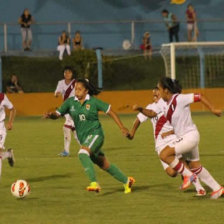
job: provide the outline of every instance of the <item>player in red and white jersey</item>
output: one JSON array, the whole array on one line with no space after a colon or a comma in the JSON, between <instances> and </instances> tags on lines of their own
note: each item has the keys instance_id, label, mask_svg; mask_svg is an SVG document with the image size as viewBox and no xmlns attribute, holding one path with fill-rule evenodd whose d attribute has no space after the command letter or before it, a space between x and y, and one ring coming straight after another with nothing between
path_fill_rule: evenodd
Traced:
<instances>
[{"instance_id":1,"label":"player in red and white jersey","mask_svg":"<svg viewBox=\"0 0 224 224\"><path fill-rule=\"evenodd\" d=\"M162 97L167 103L167 107L165 111L165 116L170 122L174 129L175 134L180 138L180 141L176 143L174 147L167 146L161 151L160 156L161 160L167 163L174 169L178 172L187 177L183 183L182 188L185 189L198 177L203 182L213 190L211 195L211 199L217 199L223 194L224 190L223 188L200 163L198 144L199 144L200 136L196 126L193 122L191 117L190 104L196 102L202 102L214 115L221 116L222 111L215 109L207 99L203 96L199 94L180 94L182 89L182 88L177 80L173 80L165 77L159 81L158 86L160 93ZM187 155L190 160L189 166L191 169L190 171L182 162L178 160L177 155Z\"/></svg>"},{"instance_id":2,"label":"player in red and white jersey","mask_svg":"<svg viewBox=\"0 0 224 224\"><path fill-rule=\"evenodd\" d=\"M167 106L166 102L161 98L158 88L153 89L153 99L154 103L147 105L145 109L136 105L132 106L134 110L141 111L137 116L137 117L130 132L129 139L133 139L136 132L141 123L147 121L149 117L153 126L154 137L155 145L155 149L159 156L160 153L167 145L173 147L177 141L179 141L178 137L174 134L174 132L173 128L169 122L166 118L164 112ZM160 160L163 167L166 172L169 176L174 177L177 175L177 172L166 163L161 160ZM195 186L197 192L196 196L204 196L206 193L205 189L201 186L200 182L197 178L197 181L193 182ZM179 155L179 158L182 158L182 156L183 155ZM187 158L183 158L182 160Z\"/></svg>"},{"instance_id":3,"label":"player in red and white jersey","mask_svg":"<svg viewBox=\"0 0 224 224\"><path fill-rule=\"evenodd\" d=\"M7 130L12 130L14 118L15 118L16 111L12 104L4 93L0 93L0 178L1 176L2 164L2 160L6 159L7 157L10 166L13 166L14 164L14 157L13 150L11 149L7 149L9 150L5 151L5 147L4 145L7 133L6 132L5 124L4 122L6 117L5 108L9 109L10 113L9 114L9 119L7 125Z\"/></svg>"},{"instance_id":4,"label":"player in red and white jersey","mask_svg":"<svg viewBox=\"0 0 224 224\"><path fill-rule=\"evenodd\" d=\"M76 80L74 79L73 78L73 71L71 67L68 66L64 68L64 79L59 81L55 91L55 96L57 97L61 95L64 101L69 98L72 97L74 97L75 93L74 89ZM77 139L76 135L75 126L73 121L69 114L67 114L63 117L65 117L65 122L63 127L64 139L64 149L59 155L64 157L69 156L70 151L71 135L71 131L76 139Z\"/></svg>"}]
</instances>

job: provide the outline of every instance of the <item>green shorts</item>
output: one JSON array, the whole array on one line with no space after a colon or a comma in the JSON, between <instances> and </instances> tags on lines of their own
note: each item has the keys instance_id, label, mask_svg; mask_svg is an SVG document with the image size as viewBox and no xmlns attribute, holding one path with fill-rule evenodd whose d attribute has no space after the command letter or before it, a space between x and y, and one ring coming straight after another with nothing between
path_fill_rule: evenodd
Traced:
<instances>
[{"instance_id":1,"label":"green shorts","mask_svg":"<svg viewBox=\"0 0 224 224\"><path fill-rule=\"evenodd\" d=\"M104 156L104 152L101 149L102 146L104 142L104 137L101 135L88 135L86 139L82 145L89 148L91 151L91 155L90 157L93 162L96 163L97 159L98 156L101 155L99 156Z\"/></svg>"}]
</instances>

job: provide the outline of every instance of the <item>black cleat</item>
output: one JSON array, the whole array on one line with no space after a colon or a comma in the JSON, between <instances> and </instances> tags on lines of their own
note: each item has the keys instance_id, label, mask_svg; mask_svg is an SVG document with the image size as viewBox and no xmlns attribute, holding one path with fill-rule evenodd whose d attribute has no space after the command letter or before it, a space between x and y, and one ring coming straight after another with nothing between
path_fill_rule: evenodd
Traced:
<instances>
[{"instance_id":1,"label":"black cleat","mask_svg":"<svg viewBox=\"0 0 224 224\"><path fill-rule=\"evenodd\" d=\"M8 162L11 167L13 167L15 162L14 153L13 154L13 149L9 148L11 149L6 150L12 155L9 157L8 158Z\"/></svg>"}]
</instances>

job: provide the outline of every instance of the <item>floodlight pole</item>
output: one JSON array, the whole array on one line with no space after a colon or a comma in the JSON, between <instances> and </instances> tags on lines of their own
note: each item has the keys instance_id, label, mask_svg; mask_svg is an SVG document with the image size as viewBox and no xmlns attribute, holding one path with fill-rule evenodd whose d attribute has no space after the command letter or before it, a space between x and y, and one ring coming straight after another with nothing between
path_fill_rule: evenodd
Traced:
<instances>
[{"instance_id":1,"label":"floodlight pole","mask_svg":"<svg viewBox=\"0 0 224 224\"><path fill-rule=\"evenodd\" d=\"M2 87L2 58L0 54L0 92L2 93L3 92Z\"/></svg>"},{"instance_id":2,"label":"floodlight pole","mask_svg":"<svg viewBox=\"0 0 224 224\"><path fill-rule=\"evenodd\" d=\"M98 71L98 88L102 89L103 87L103 82L102 67L102 56L101 52L102 48L96 48L97 65Z\"/></svg>"}]
</instances>

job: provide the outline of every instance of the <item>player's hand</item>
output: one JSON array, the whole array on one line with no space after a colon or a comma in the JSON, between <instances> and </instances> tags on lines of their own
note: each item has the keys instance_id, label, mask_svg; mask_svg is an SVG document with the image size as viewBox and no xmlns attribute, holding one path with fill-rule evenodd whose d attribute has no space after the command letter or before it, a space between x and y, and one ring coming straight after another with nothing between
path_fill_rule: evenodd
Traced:
<instances>
[{"instance_id":1,"label":"player's hand","mask_svg":"<svg viewBox=\"0 0 224 224\"><path fill-rule=\"evenodd\" d=\"M130 136L129 132L130 131L126 128L125 127L121 128L122 135L123 134L126 138L129 134Z\"/></svg>"},{"instance_id":2,"label":"player's hand","mask_svg":"<svg viewBox=\"0 0 224 224\"><path fill-rule=\"evenodd\" d=\"M213 114L219 117L222 115L222 110L218 109L213 109L211 110Z\"/></svg>"},{"instance_id":3,"label":"player's hand","mask_svg":"<svg viewBox=\"0 0 224 224\"><path fill-rule=\"evenodd\" d=\"M137 104L134 104L132 107L132 108L134 111L138 111L139 107Z\"/></svg>"},{"instance_id":4,"label":"player's hand","mask_svg":"<svg viewBox=\"0 0 224 224\"><path fill-rule=\"evenodd\" d=\"M126 136L129 140L133 140L134 136L132 133L130 133Z\"/></svg>"},{"instance_id":5,"label":"player's hand","mask_svg":"<svg viewBox=\"0 0 224 224\"><path fill-rule=\"evenodd\" d=\"M44 114L43 113L42 119L46 119L50 118L51 114L52 113L48 112Z\"/></svg>"},{"instance_id":6,"label":"player's hand","mask_svg":"<svg viewBox=\"0 0 224 224\"><path fill-rule=\"evenodd\" d=\"M7 130L12 130L13 125L10 121L7 125Z\"/></svg>"}]
</instances>

